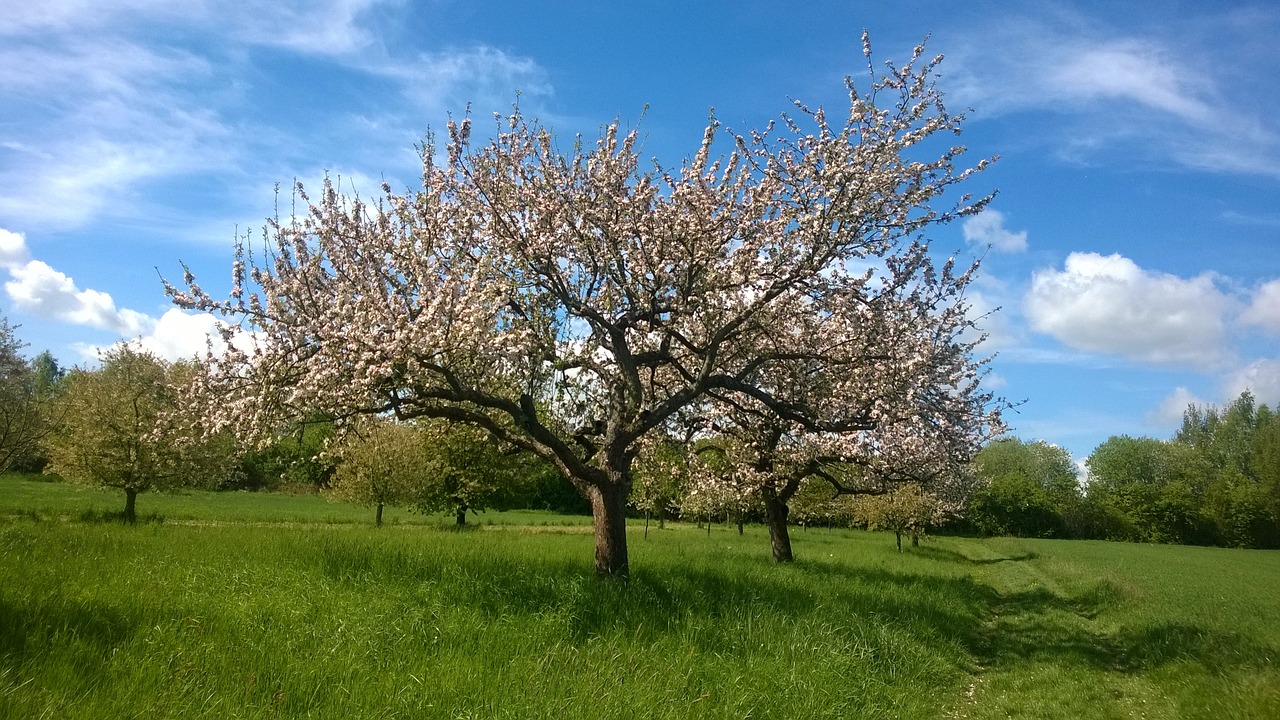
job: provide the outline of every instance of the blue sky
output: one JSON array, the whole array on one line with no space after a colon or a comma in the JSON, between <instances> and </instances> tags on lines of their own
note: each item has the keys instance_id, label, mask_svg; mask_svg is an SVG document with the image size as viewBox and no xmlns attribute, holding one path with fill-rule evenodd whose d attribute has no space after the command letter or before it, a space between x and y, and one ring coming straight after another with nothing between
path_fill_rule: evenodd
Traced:
<instances>
[{"instance_id":1,"label":"blue sky","mask_svg":"<svg viewBox=\"0 0 1280 720\"><path fill-rule=\"evenodd\" d=\"M91 362L97 348L131 337L170 357L198 351L211 321L174 310L162 293L160 275L179 280L184 260L211 291L229 285L233 237L274 213L274 185L341 176L344 189L371 193L383 178L399 189L412 186L418 169L415 143L470 104L477 119L519 104L563 137L593 133L612 118L642 129L645 153L673 165L696 148L711 107L732 130L762 126L797 100L840 108L843 76L863 69L859 33L868 28L878 59L903 59L926 34L930 52L945 54L941 83L952 109L969 109L965 142L976 157L1002 156L971 188L1000 194L985 215L931 232L936 248L985 258L975 304L1000 311L987 320L995 389L1022 404L1009 418L1014 434L1061 444L1082 459L1111 434L1171 436L1187 403L1224 403L1247 387L1268 404L1280 403L1280 102L1280 8L1269 2L810 2L503 3L388 0L278 0L268 5L220 0L7 1L0 22L0 308L33 353L49 348L65 365Z\"/></svg>"}]
</instances>

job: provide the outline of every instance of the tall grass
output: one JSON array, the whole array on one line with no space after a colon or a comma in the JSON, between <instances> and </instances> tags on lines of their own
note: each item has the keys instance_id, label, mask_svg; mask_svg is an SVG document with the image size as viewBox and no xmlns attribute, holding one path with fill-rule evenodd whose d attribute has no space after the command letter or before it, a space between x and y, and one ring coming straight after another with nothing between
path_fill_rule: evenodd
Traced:
<instances>
[{"instance_id":1,"label":"tall grass","mask_svg":"<svg viewBox=\"0 0 1280 720\"><path fill-rule=\"evenodd\" d=\"M82 523L77 513L6 513L0 523L0 717L118 718L131 717L819 718L852 717L1280 717L1280 553L1051 541L938 539L899 556L890 535L821 531L796 532L797 564L772 565L764 530L749 527L745 536L717 527L710 536L680 524L631 535L633 576L628 584L597 580L592 573L591 535L574 526L506 524L464 533L414 522L376 529L363 522L236 522L221 509L208 523ZM504 516L533 522L560 522L553 515ZM0 483L0 503L11 504L10 485Z\"/></svg>"}]
</instances>

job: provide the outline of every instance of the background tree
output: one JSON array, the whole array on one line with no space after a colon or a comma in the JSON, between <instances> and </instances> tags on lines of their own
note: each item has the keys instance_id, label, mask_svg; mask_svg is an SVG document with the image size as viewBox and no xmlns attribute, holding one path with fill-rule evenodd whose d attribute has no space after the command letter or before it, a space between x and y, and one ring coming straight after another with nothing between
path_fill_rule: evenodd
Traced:
<instances>
[{"instance_id":1,"label":"background tree","mask_svg":"<svg viewBox=\"0 0 1280 720\"><path fill-rule=\"evenodd\" d=\"M816 477L809 477L804 480L790 502L790 521L803 528L819 526L828 527L847 527L854 523L853 504L859 496L837 493L828 482Z\"/></svg>"},{"instance_id":2,"label":"background tree","mask_svg":"<svg viewBox=\"0 0 1280 720\"><path fill-rule=\"evenodd\" d=\"M1025 441L1015 438L1006 438L989 443L974 457L974 471L983 486L974 496L968 509L968 520L982 533L992 535L1011 535L1025 537L1054 537L1069 534L1069 527L1084 524L1082 503L1083 499L1074 461L1065 449L1042 441Z\"/></svg>"},{"instance_id":3,"label":"background tree","mask_svg":"<svg viewBox=\"0 0 1280 720\"><path fill-rule=\"evenodd\" d=\"M491 436L476 428L433 419L423 419L414 424L423 464L416 482L415 504L424 511L446 511L454 515L456 525L465 525L468 512L478 512L490 509L508 509L520 503L531 488L531 476L540 471L540 463L526 453L503 447Z\"/></svg>"},{"instance_id":4,"label":"background tree","mask_svg":"<svg viewBox=\"0 0 1280 720\"><path fill-rule=\"evenodd\" d=\"M604 576L627 574L626 515L634 460L644 439L719 392L721 398L746 398L815 433L844 429L852 419L838 421L775 392L773 367L802 359L848 379L840 393L863 399L849 410L863 429L877 426L973 382L971 368L944 376L946 386L903 398L885 377L929 366L928 357L856 357L831 344L802 344L795 330L847 324L854 333L860 306L906 308L908 313L878 315L864 331L920 346L918 317L936 310L956 322L961 279L935 271L918 236L930 226L980 211L989 199L964 196L935 208L943 193L987 164L956 168L964 149L941 138L961 131L962 119L947 112L935 84L937 63L917 48L910 61L876 76L866 41L868 86L848 85L849 104L833 125L824 111L803 107L765 131L734 134L718 146L719 124L713 118L696 153L677 169L641 170L637 134L609 124L596 143L577 142L565 156L548 131L515 112L499 121L493 141L472 147L470 118L448 124L449 142L440 156L432 140L425 143L421 191L399 196L386 185L379 208L338 194L328 182L314 202L299 188L308 213L295 223L272 223L270 245L258 254L239 248L230 299L214 300L187 273L185 290L167 288L178 305L232 316L253 331L254 349L231 348L192 389L215 425L269 438L299 415L315 411L340 419L357 414L433 417L469 424L553 463L591 503L595 522L595 570ZM936 339L961 356L969 348L946 331ZM863 303L887 287L897 303ZM946 432L951 423L930 413L924 423Z\"/></svg>"},{"instance_id":5,"label":"background tree","mask_svg":"<svg viewBox=\"0 0 1280 720\"><path fill-rule=\"evenodd\" d=\"M42 359L53 360L46 351L30 364L21 355L23 344L15 337L14 328L0 316L0 473L13 468L38 469L43 462L41 442L53 426L49 401L53 394L57 380L56 374L50 375Z\"/></svg>"},{"instance_id":6,"label":"background tree","mask_svg":"<svg viewBox=\"0 0 1280 720\"><path fill-rule=\"evenodd\" d=\"M1200 505L1201 515L1216 529L1217 537L1211 540L1226 545L1248 547L1280 547L1280 497L1277 479L1280 475L1280 425L1274 412L1265 405L1258 406L1252 393L1246 391L1222 409L1191 405L1184 414L1183 424L1170 445L1185 450L1184 455L1194 456L1197 461L1197 481L1191 482L1185 492L1188 502Z\"/></svg>"},{"instance_id":7,"label":"background tree","mask_svg":"<svg viewBox=\"0 0 1280 720\"><path fill-rule=\"evenodd\" d=\"M690 480L690 461L692 450L690 441L654 435L637 456L634 467L634 479L630 504L645 516L645 537L647 537L650 516L657 515L660 528L665 527L665 518L679 510L681 500L687 492Z\"/></svg>"},{"instance_id":8,"label":"background tree","mask_svg":"<svg viewBox=\"0 0 1280 720\"><path fill-rule=\"evenodd\" d=\"M317 492L329 487L334 469L332 463L324 458L327 445L334 436L334 425L329 419L312 415L286 429L268 442L243 454L239 472L229 479L229 484L223 489L262 490L277 490L283 487Z\"/></svg>"},{"instance_id":9,"label":"background tree","mask_svg":"<svg viewBox=\"0 0 1280 720\"><path fill-rule=\"evenodd\" d=\"M1116 539L1156 542L1194 542L1202 533L1198 498L1203 497L1208 468L1198 454L1156 439L1114 436L1099 446L1088 459L1089 477L1088 494L1090 502L1097 505L1107 518L1106 527L1107 536Z\"/></svg>"},{"instance_id":10,"label":"background tree","mask_svg":"<svg viewBox=\"0 0 1280 720\"><path fill-rule=\"evenodd\" d=\"M854 521L866 524L869 530L885 529L895 532L897 550L902 553L902 537L904 533L910 534L913 546L918 546L920 537L928 528L941 523L945 516L944 505L938 498L924 491L917 484L909 483L894 488L885 494L857 497L853 503Z\"/></svg>"},{"instance_id":11,"label":"background tree","mask_svg":"<svg viewBox=\"0 0 1280 720\"><path fill-rule=\"evenodd\" d=\"M382 418L367 418L358 424L329 455L335 469L328 490L331 497L359 505L376 507L375 525L382 526L384 507L417 503L420 493L420 482L428 467L427 450L420 431L415 427Z\"/></svg>"},{"instance_id":12,"label":"background tree","mask_svg":"<svg viewBox=\"0 0 1280 720\"><path fill-rule=\"evenodd\" d=\"M183 420L175 410L173 385L190 383L194 368L187 364L172 365L148 353L119 344L103 354L100 370L72 370L58 399L61 424L47 439L49 462L46 470L72 482L119 489L125 492L124 520L136 522L136 497L140 492L194 485L215 485L233 468L236 458L227 434L205 434L196 419Z\"/></svg>"}]
</instances>

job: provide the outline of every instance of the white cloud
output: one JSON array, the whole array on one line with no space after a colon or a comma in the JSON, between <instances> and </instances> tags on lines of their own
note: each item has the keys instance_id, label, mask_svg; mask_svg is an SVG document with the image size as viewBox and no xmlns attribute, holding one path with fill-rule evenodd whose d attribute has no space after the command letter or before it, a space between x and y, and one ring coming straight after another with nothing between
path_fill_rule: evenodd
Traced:
<instances>
[{"instance_id":1,"label":"white cloud","mask_svg":"<svg viewBox=\"0 0 1280 720\"><path fill-rule=\"evenodd\" d=\"M0 151L0 223L32 230L79 228L106 216L154 225L165 209L148 206L147 185L177 177L228 189L239 208L208 205L211 214L243 221L248 207L261 207L262 195L247 198L235 188L258 187L310 172L315 152L292 127L271 125L256 108L246 114L244 104L264 102L255 92L256 70L246 71L246 50L264 46L281 48L317 65L316 72L346 73L371 87L367 117L337 113L308 121L307 134L340 137L338 156L319 159L328 167L340 166L371 177L402 172L412 178L418 168L411 144L420 139L424 121L475 100L478 114L508 107L520 89L528 100L552 93L545 71L533 60L484 46L399 55L379 41L382 26L396 22L395 0L283 0L265 7L226 0L194 0L182 3L143 0L97 3L84 0L53 0L27 4L0 19L0 104L13 110ZM196 33L209 37L210 43L180 48L169 40ZM189 224L169 234L189 234Z\"/></svg>"},{"instance_id":2,"label":"white cloud","mask_svg":"<svg viewBox=\"0 0 1280 720\"><path fill-rule=\"evenodd\" d=\"M125 336L138 336L151 331L156 321L142 313L127 309L117 309L113 300L109 294L90 289L80 290L71 278L41 261L33 260L23 265L9 269L11 280L5 283L5 291L18 307L41 316L73 324L85 325L113 331Z\"/></svg>"},{"instance_id":3,"label":"white cloud","mask_svg":"<svg viewBox=\"0 0 1280 720\"><path fill-rule=\"evenodd\" d=\"M316 54L344 54L366 49L375 39L374 34L360 23L361 16L378 5L393 4L385 0L277 0L271 3L245 3L238 0L186 0L182 2L167 0L42 0L38 2L15 4L0 17L0 35L19 35L29 33L82 33L86 30L123 30L142 21L181 27L217 25L219 32L253 44L281 47Z\"/></svg>"},{"instance_id":4,"label":"white cloud","mask_svg":"<svg viewBox=\"0 0 1280 720\"><path fill-rule=\"evenodd\" d=\"M1238 86L1231 73L1214 72L1218 68L1242 63L1241 57L1228 51L1244 44L1266 46L1270 21L1232 26L1224 19L1205 16L1193 23L1188 17L1176 30L1108 29L1087 18L1058 18L1057 23L1009 19L984 28L979 42L974 36L957 38L955 50L948 53L951 94L961 105L976 108L983 115L1037 112L1037 120L1051 125L1041 136L1055 143L1063 154L1095 159L1105 154L1113 160L1120 146L1198 169L1280 175L1280 133L1273 119L1276 104L1265 94ZM1255 58L1256 64L1267 64L1273 56Z\"/></svg>"},{"instance_id":5,"label":"white cloud","mask_svg":"<svg viewBox=\"0 0 1280 720\"><path fill-rule=\"evenodd\" d=\"M1074 349L1120 356L1142 362L1210 368L1226 360L1230 355L1226 340L1224 316L1231 309L1232 301L1218 289L1212 276L1206 274L1188 279L1142 269L1130 260L1117 254L1108 256L1091 253L1071 253L1063 270L1047 269L1036 272L1024 301L1025 314L1034 330L1051 335Z\"/></svg>"},{"instance_id":6,"label":"white cloud","mask_svg":"<svg viewBox=\"0 0 1280 720\"><path fill-rule=\"evenodd\" d=\"M1014 253L1027 251L1027 231L1010 232L1005 226L1005 218L1002 212L988 209L977 215L966 219L962 227L964 239L972 245L989 246L996 251Z\"/></svg>"},{"instance_id":7,"label":"white cloud","mask_svg":"<svg viewBox=\"0 0 1280 720\"><path fill-rule=\"evenodd\" d=\"M403 84L410 99L422 106L435 108L455 102L459 95L464 95L480 112L509 109L516 100L515 91L520 91L523 100L542 98L554 93L544 68L531 59L509 54L497 49L482 46L468 49L421 55L410 61L387 66L379 70L385 74L396 78Z\"/></svg>"},{"instance_id":8,"label":"white cloud","mask_svg":"<svg viewBox=\"0 0 1280 720\"><path fill-rule=\"evenodd\" d=\"M1226 396L1229 400L1238 397L1243 391L1250 390L1258 401L1275 407L1280 404L1280 359L1261 359L1253 362L1237 370L1227 378L1224 387Z\"/></svg>"},{"instance_id":9,"label":"white cloud","mask_svg":"<svg viewBox=\"0 0 1280 720\"><path fill-rule=\"evenodd\" d=\"M186 313L176 308L168 310L158 319L127 308L117 308L112 297L107 293L91 289L80 289L72 278L39 260L29 260L24 235L0 228L0 267L7 268L11 279L4 284L5 291L17 307L43 317L62 322L93 327L117 333L123 340L170 360L187 359L203 355L212 339L212 349L219 353L226 349L218 330L224 323L211 315ZM96 345L81 343L75 346L83 361L93 362L103 348ZM248 333L238 333L234 342L244 350L249 351L254 338Z\"/></svg>"},{"instance_id":10,"label":"white cloud","mask_svg":"<svg viewBox=\"0 0 1280 720\"><path fill-rule=\"evenodd\" d=\"M1275 333L1280 333L1280 280L1273 280L1261 286L1256 292L1249 307L1241 314L1240 319L1245 324L1258 326Z\"/></svg>"},{"instance_id":11,"label":"white cloud","mask_svg":"<svg viewBox=\"0 0 1280 720\"><path fill-rule=\"evenodd\" d=\"M1151 426L1165 428L1179 424L1186 409L1191 405L1203 405L1207 404L1186 388L1179 386L1155 408L1146 415L1145 423Z\"/></svg>"},{"instance_id":12,"label":"white cloud","mask_svg":"<svg viewBox=\"0 0 1280 720\"><path fill-rule=\"evenodd\" d=\"M1168 51L1153 43L1129 38L1089 45L1082 43L1064 53L1060 62L1043 69L1050 84L1044 88L1051 98L1073 101L1113 101L1133 103L1154 111L1167 113L1197 124L1212 121L1216 112L1203 96L1210 94L1212 86L1200 73L1180 64Z\"/></svg>"},{"instance_id":13,"label":"white cloud","mask_svg":"<svg viewBox=\"0 0 1280 720\"><path fill-rule=\"evenodd\" d=\"M0 227L0 268L12 269L26 264L29 258L24 235Z\"/></svg>"},{"instance_id":14,"label":"white cloud","mask_svg":"<svg viewBox=\"0 0 1280 720\"><path fill-rule=\"evenodd\" d=\"M215 354L226 349L217 329L225 324L210 314L191 314L175 308L167 311L156 321L153 330L132 343L136 346L169 360L190 359L196 357L203 357L212 339Z\"/></svg>"}]
</instances>

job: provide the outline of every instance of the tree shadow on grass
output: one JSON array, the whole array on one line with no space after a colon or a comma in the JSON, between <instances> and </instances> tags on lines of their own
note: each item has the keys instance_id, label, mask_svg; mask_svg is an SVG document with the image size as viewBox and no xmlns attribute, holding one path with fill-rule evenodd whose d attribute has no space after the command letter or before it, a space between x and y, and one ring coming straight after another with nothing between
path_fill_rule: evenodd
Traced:
<instances>
[{"instance_id":1,"label":"tree shadow on grass","mask_svg":"<svg viewBox=\"0 0 1280 720\"><path fill-rule=\"evenodd\" d=\"M538 616L562 626L566 642L580 642L618 632L654 639L677 632L708 652L730 652L743 645L742 627L748 618L756 622L795 623L807 618L855 632L871 623L918 638L921 643L947 642L965 649L976 667L1012 666L1031 660L1083 665L1108 671L1139 672L1174 662L1194 662L1215 673L1241 667L1274 666L1275 649L1236 634L1194 623L1174 621L1151 626L1104 628L1094 618L1129 601L1123 589L1104 579L1070 593L1038 587L1003 594L971 574L949 575L874 567L853 569L839 563L807 562L784 566L741 560L719 569L695 564L654 563L635 570L627 583L596 579L587 561L493 555L469 558L467 563L386 552L375 545L337 545L318 548L325 574L373 585L386 582L440 588L449 604L470 606L491 617ZM940 547L912 551L932 559L975 566L1035 560L1035 554L976 560Z\"/></svg>"},{"instance_id":2,"label":"tree shadow on grass","mask_svg":"<svg viewBox=\"0 0 1280 720\"><path fill-rule=\"evenodd\" d=\"M990 565L1008 562L1017 562L1033 560L1038 558L1040 554L1033 552L1027 552L1016 555L1003 557L975 559L956 551L939 547L923 545L919 547L914 547L909 550L911 554L935 560L952 562L975 566Z\"/></svg>"},{"instance_id":3,"label":"tree shadow on grass","mask_svg":"<svg viewBox=\"0 0 1280 720\"><path fill-rule=\"evenodd\" d=\"M80 645L79 652L89 659L103 660L109 654L111 649L131 636L139 625L137 621L112 607L98 603L75 602L68 600L54 600L44 603L21 605L0 598L0 664L17 665L46 650Z\"/></svg>"}]
</instances>

